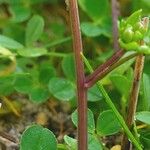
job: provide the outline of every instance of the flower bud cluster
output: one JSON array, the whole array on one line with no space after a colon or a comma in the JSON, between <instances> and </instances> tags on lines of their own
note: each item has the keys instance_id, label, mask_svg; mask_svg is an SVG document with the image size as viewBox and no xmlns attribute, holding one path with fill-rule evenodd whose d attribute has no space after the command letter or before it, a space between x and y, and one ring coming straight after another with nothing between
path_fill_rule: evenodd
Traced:
<instances>
[{"instance_id":1,"label":"flower bud cluster","mask_svg":"<svg viewBox=\"0 0 150 150\"><path fill-rule=\"evenodd\" d=\"M143 10L138 10L130 16L125 20L123 20L120 22L119 29L120 36L119 41L121 47L128 51L135 51L139 53L150 54L150 47L147 45L146 44L144 45L141 44L141 40L142 42L144 38L146 33L147 33L148 28L149 18L144 17L146 18L141 19L142 11Z\"/></svg>"}]
</instances>

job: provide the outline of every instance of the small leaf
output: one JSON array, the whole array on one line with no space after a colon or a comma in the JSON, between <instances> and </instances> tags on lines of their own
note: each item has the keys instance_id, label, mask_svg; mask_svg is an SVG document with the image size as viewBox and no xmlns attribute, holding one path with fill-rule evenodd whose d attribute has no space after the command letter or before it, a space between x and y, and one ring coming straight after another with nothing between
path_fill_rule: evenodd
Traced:
<instances>
[{"instance_id":1,"label":"small leaf","mask_svg":"<svg viewBox=\"0 0 150 150\"><path fill-rule=\"evenodd\" d=\"M143 105L144 110L150 110L150 79L148 75L147 74L143 74L142 83L143 96L142 94L143 98L141 103L143 103L140 105Z\"/></svg>"},{"instance_id":2,"label":"small leaf","mask_svg":"<svg viewBox=\"0 0 150 150\"><path fill-rule=\"evenodd\" d=\"M105 35L105 33L104 29L99 27L99 26L92 24L94 23L85 22L81 24L81 29L82 31L86 36L93 37L99 36L103 34Z\"/></svg>"},{"instance_id":3,"label":"small leaf","mask_svg":"<svg viewBox=\"0 0 150 150\"><path fill-rule=\"evenodd\" d=\"M57 142L55 137L53 133L49 130L38 125L32 125L32 126L28 128L24 131L22 136L21 139L20 146L20 150L56 150L57 148Z\"/></svg>"},{"instance_id":4,"label":"small leaf","mask_svg":"<svg viewBox=\"0 0 150 150\"><path fill-rule=\"evenodd\" d=\"M93 112L89 109L88 110L88 132L90 133L94 133L95 131L95 125ZM72 121L77 128L78 121L77 110L75 110L72 114L71 116L72 120Z\"/></svg>"},{"instance_id":5,"label":"small leaf","mask_svg":"<svg viewBox=\"0 0 150 150\"><path fill-rule=\"evenodd\" d=\"M140 134L140 140L143 146L144 146L144 150L149 150L150 146L150 130L145 130L144 132Z\"/></svg>"},{"instance_id":6,"label":"small leaf","mask_svg":"<svg viewBox=\"0 0 150 150\"><path fill-rule=\"evenodd\" d=\"M26 45L30 45L37 40L38 40L42 33L44 28L44 21L42 17L38 15L34 15L29 21L27 25L26 32Z\"/></svg>"},{"instance_id":7,"label":"small leaf","mask_svg":"<svg viewBox=\"0 0 150 150\"><path fill-rule=\"evenodd\" d=\"M74 59L73 55L69 55L65 57L64 56L62 63L62 67L63 71L67 78L73 81L75 81L75 68Z\"/></svg>"},{"instance_id":8,"label":"small leaf","mask_svg":"<svg viewBox=\"0 0 150 150\"><path fill-rule=\"evenodd\" d=\"M103 150L102 144L100 142L94 134L88 134L88 150Z\"/></svg>"},{"instance_id":9,"label":"small leaf","mask_svg":"<svg viewBox=\"0 0 150 150\"><path fill-rule=\"evenodd\" d=\"M88 101L89 101L93 102L101 100L103 98L102 95L99 90L97 86L98 85L95 85L89 89L88 92L88 99L87 97Z\"/></svg>"},{"instance_id":10,"label":"small leaf","mask_svg":"<svg viewBox=\"0 0 150 150\"><path fill-rule=\"evenodd\" d=\"M88 134L88 150L103 150L102 144L100 142L95 135L91 134ZM65 135L64 138L64 139L66 143L69 147L71 150L77 150L77 140L72 138L70 138L70 137Z\"/></svg>"},{"instance_id":11,"label":"small leaf","mask_svg":"<svg viewBox=\"0 0 150 150\"><path fill-rule=\"evenodd\" d=\"M79 4L80 6L88 15L90 17L95 21L101 20L102 18L107 16L109 13L110 8L109 10L109 4L108 0L79 0Z\"/></svg>"},{"instance_id":12,"label":"small leaf","mask_svg":"<svg viewBox=\"0 0 150 150\"><path fill-rule=\"evenodd\" d=\"M3 35L0 35L0 45L6 48L14 50L15 49L19 49L23 48L23 45L16 41Z\"/></svg>"},{"instance_id":13,"label":"small leaf","mask_svg":"<svg viewBox=\"0 0 150 150\"><path fill-rule=\"evenodd\" d=\"M127 18L126 23L129 24L134 25L139 21L142 14L142 9L141 9L137 11L136 11L131 15Z\"/></svg>"},{"instance_id":14,"label":"small leaf","mask_svg":"<svg viewBox=\"0 0 150 150\"><path fill-rule=\"evenodd\" d=\"M110 80L111 80L114 86L115 86L122 96L126 96L124 97L128 98L130 92L131 82L131 81L124 76L122 75L117 74L115 75L116 74L110 76Z\"/></svg>"},{"instance_id":15,"label":"small leaf","mask_svg":"<svg viewBox=\"0 0 150 150\"><path fill-rule=\"evenodd\" d=\"M121 127L116 117L112 111L110 110L106 110L108 111L105 111L101 113L100 114L97 120L97 122L96 129L98 134L102 136L112 135L118 132L120 132L118 131L122 128Z\"/></svg>"},{"instance_id":16,"label":"small leaf","mask_svg":"<svg viewBox=\"0 0 150 150\"><path fill-rule=\"evenodd\" d=\"M48 88L49 86L49 90L54 97L60 100L68 101L68 100L72 99L75 95L75 90L71 82L65 79L61 78L52 78L49 83Z\"/></svg>"},{"instance_id":17,"label":"small leaf","mask_svg":"<svg viewBox=\"0 0 150 150\"><path fill-rule=\"evenodd\" d=\"M37 57L42 56L47 54L47 49L43 48L23 48L25 49L20 49L17 51L19 55L23 56L24 57Z\"/></svg>"},{"instance_id":18,"label":"small leaf","mask_svg":"<svg viewBox=\"0 0 150 150\"><path fill-rule=\"evenodd\" d=\"M50 66L50 64L44 64L46 65L42 65L40 68L39 73L39 79L40 83L47 84L52 77L56 76L56 72L53 66Z\"/></svg>"},{"instance_id":19,"label":"small leaf","mask_svg":"<svg viewBox=\"0 0 150 150\"><path fill-rule=\"evenodd\" d=\"M64 139L65 143L72 149L70 150L77 150L77 140L70 137L66 135L65 134Z\"/></svg>"},{"instance_id":20,"label":"small leaf","mask_svg":"<svg viewBox=\"0 0 150 150\"><path fill-rule=\"evenodd\" d=\"M33 83L32 78L30 74L17 74L15 77L14 86L17 91L23 93L29 93L32 87Z\"/></svg>"},{"instance_id":21,"label":"small leaf","mask_svg":"<svg viewBox=\"0 0 150 150\"><path fill-rule=\"evenodd\" d=\"M14 80L14 76L7 76L5 77L0 77L0 95L4 95L2 96L6 95L10 95L14 90L13 84Z\"/></svg>"},{"instance_id":22,"label":"small leaf","mask_svg":"<svg viewBox=\"0 0 150 150\"><path fill-rule=\"evenodd\" d=\"M30 92L29 96L30 94L30 100L34 102L39 103L45 102L48 98L49 97L49 93L47 89L46 88L38 87L34 87L30 90L29 94Z\"/></svg>"},{"instance_id":23,"label":"small leaf","mask_svg":"<svg viewBox=\"0 0 150 150\"><path fill-rule=\"evenodd\" d=\"M150 125L150 112L148 111L144 111L140 112L137 112L136 115L136 119L140 121Z\"/></svg>"},{"instance_id":24,"label":"small leaf","mask_svg":"<svg viewBox=\"0 0 150 150\"><path fill-rule=\"evenodd\" d=\"M18 4L14 4L16 5L11 5L9 11L10 9L10 11L12 15L11 21L16 22L14 23L18 22L16 23L21 22L22 22L28 19L29 18L31 13L29 8L22 6L24 5Z\"/></svg>"}]
</instances>

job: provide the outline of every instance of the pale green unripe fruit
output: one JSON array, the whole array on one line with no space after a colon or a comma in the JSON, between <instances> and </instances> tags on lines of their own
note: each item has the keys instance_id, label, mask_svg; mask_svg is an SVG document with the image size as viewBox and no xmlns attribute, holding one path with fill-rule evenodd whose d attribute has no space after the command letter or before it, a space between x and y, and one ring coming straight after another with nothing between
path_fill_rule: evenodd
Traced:
<instances>
[{"instance_id":1,"label":"pale green unripe fruit","mask_svg":"<svg viewBox=\"0 0 150 150\"><path fill-rule=\"evenodd\" d=\"M142 22L139 22L135 24L135 28L134 28L136 32L138 30L139 31L143 34L145 34L147 30L144 26Z\"/></svg>"},{"instance_id":2,"label":"pale green unripe fruit","mask_svg":"<svg viewBox=\"0 0 150 150\"><path fill-rule=\"evenodd\" d=\"M139 31L135 31L133 38L134 41L138 41L143 39L143 34Z\"/></svg>"},{"instance_id":3,"label":"pale green unripe fruit","mask_svg":"<svg viewBox=\"0 0 150 150\"><path fill-rule=\"evenodd\" d=\"M125 29L125 30L122 35L122 40L126 43L128 43L132 41L134 33L132 29L133 28L129 28Z\"/></svg>"},{"instance_id":4,"label":"pale green unripe fruit","mask_svg":"<svg viewBox=\"0 0 150 150\"><path fill-rule=\"evenodd\" d=\"M150 54L150 47L146 45L143 45L139 47L138 52L141 53L146 54Z\"/></svg>"}]
</instances>

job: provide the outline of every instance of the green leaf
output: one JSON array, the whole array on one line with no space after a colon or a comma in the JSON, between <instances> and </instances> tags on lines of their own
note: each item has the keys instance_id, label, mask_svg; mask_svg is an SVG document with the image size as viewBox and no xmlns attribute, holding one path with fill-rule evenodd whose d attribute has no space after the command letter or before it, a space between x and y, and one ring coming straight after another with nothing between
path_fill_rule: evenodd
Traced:
<instances>
[{"instance_id":1,"label":"green leaf","mask_svg":"<svg viewBox=\"0 0 150 150\"><path fill-rule=\"evenodd\" d=\"M102 136L112 135L120 131L121 127L115 115L112 110L106 110L108 111L104 111L98 116L96 128L97 133Z\"/></svg>"},{"instance_id":2,"label":"green leaf","mask_svg":"<svg viewBox=\"0 0 150 150\"><path fill-rule=\"evenodd\" d=\"M142 9L141 9L137 11L136 11L131 15L127 18L126 23L129 24L134 25L140 20L142 13Z\"/></svg>"},{"instance_id":3,"label":"green leaf","mask_svg":"<svg viewBox=\"0 0 150 150\"><path fill-rule=\"evenodd\" d=\"M150 146L150 130L148 130L144 131L144 132L140 134L140 140L143 146L144 146L144 150L149 150Z\"/></svg>"},{"instance_id":4,"label":"green leaf","mask_svg":"<svg viewBox=\"0 0 150 150\"><path fill-rule=\"evenodd\" d=\"M110 76L110 80L111 80L114 86L115 86L122 96L126 96L124 97L128 98L130 91L131 84L132 82L124 76L122 75L117 74L115 75L116 74Z\"/></svg>"},{"instance_id":5,"label":"green leaf","mask_svg":"<svg viewBox=\"0 0 150 150\"><path fill-rule=\"evenodd\" d=\"M28 128L24 131L22 136L21 139L20 146L20 150L56 150L57 148L57 142L54 134L49 130L38 125L32 125L32 126Z\"/></svg>"},{"instance_id":6,"label":"green leaf","mask_svg":"<svg viewBox=\"0 0 150 150\"><path fill-rule=\"evenodd\" d=\"M95 131L95 125L93 112L89 109L88 110L88 124L87 122L88 126L88 132L90 133L94 133ZM75 110L72 114L71 116L72 120L72 121L77 128L78 121L78 118L77 113L78 115L77 110Z\"/></svg>"},{"instance_id":7,"label":"green leaf","mask_svg":"<svg viewBox=\"0 0 150 150\"><path fill-rule=\"evenodd\" d=\"M39 74L39 79L40 83L47 84L51 78L56 76L56 72L53 66L49 66L51 65L46 63L44 64L40 67Z\"/></svg>"},{"instance_id":8,"label":"green leaf","mask_svg":"<svg viewBox=\"0 0 150 150\"><path fill-rule=\"evenodd\" d=\"M148 75L147 74L143 74L142 83L142 89L143 93L142 97L143 95L142 104L144 108L144 110L150 110L150 79Z\"/></svg>"},{"instance_id":9,"label":"green leaf","mask_svg":"<svg viewBox=\"0 0 150 150\"><path fill-rule=\"evenodd\" d=\"M88 150L103 150L102 145L95 135L91 134L88 134ZM66 143L69 147L71 150L77 150L77 140L70 137L66 135L65 134L64 139Z\"/></svg>"},{"instance_id":10,"label":"green leaf","mask_svg":"<svg viewBox=\"0 0 150 150\"><path fill-rule=\"evenodd\" d=\"M97 101L101 100L103 98L102 95L99 90L97 85L95 85L91 87L88 91L88 96L87 94L88 98L87 97L88 101L94 102Z\"/></svg>"},{"instance_id":11,"label":"green leaf","mask_svg":"<svg viewBox=\"0 0 150 150\"><path fill-rule=\"evenodd\" d=\"M88 134L88 150L103 150L103 148L100 142L95 135L91 134Z\"/></svg>"},{"instance_id":12,"label":"green leaf","mask_svg":"<svg viewBox=\"0 0 150 150\"><path fill-rule=\"evenodd\" d=\"M150 125L150 112L148 111L144 111L140 112L137 112L136 115L136 119L140 121Z\"/></svg>"},{"instance_id":13,"label":"green leaf","mask_svg":"<svg viewBox=\"0 0 150 150\"><path fill-rule=\"evenodd\" d=\"M3 35L0 35L0 45L6 48L11 49L19 49L23 48L23 45L16 41Z\"/></svg>"},{"instance_id":14,"label":"green leaf","mask_svg":"<svg viewBox=\"0 0 150 150\"><path fill-rule=\"evenodd\" d=\"M42 17L38 15L34 15L29 21L27 25L26 32L26 45L31 45L33 42L37 41L43 32L44 26L44 21Z\"/></svg>"},{"instance_id":15,"label":"green leaf","mask_svg":"<svg viewBox=\"0 0 150 150\"><path fill-rule=\"evenodd\" d=\"M90 17L95 21L97 22L108 15L109 13L110 8L109 10L109 4L108 0L78 0L79 2L80 7L84 10L82 11L85 11L89 17Z\"/></svg>"},{"instance_id":16,"label":"green leaf","mask_svg":"<svg viewBox=\"0 0 150 150\"><path fill-rule=\"evenodd\" d=\"M25 49L20 49L17 51L19 55L23 56L24 57L37 57L42 56L47 54L47 49L43 48L23 48Z\"/></svg>"},{"instance_id":17,"label":"green leaf","mask_svg":"<svg viewBox=\"0 0 150 150\"><path fill-rule=\"evenodd\" d=\"M85 22L81 24L81 29L82 31L86 36L93 37L99 36L103 34L104 36L105 34L105 30L104 29L99 27L99 26L92 24L94 23L87 22Z\"/></svg>"},{"instance_id":18,"label":"green leaf","mask_svg":"<svg viewBox=\"0 0 150 150\"><path fill-rule=\"evenodd\" d=\"M34 87L31 89L30 90L29 94L30 92L29 96L30 94L30 100L34 102L39 103L45 102L48 98L49 97L49 93L47 89L48 88L38 87Z\"/></svg>"},{"instance_id":19,"label":"green leaf","mask_svg":"<svg viewBox=\"0 0 150 150\"><path fill-rule=\"evenodd\" d=\"M0 77L0 95L10 95L13 91L14 93L13 81L14 83L14 76L8 76L6 77Z\"/></svg>"},{"instance_id":20,"label":"green leaf","mask_svg":"<svg viewBox=\"0 0 150 150\"><path fill-rule=\"evenodd\" d=\"M32 87L33 83L33 81L31 80L33 80L30 74L16 74L14 84L15 89L19 92L24 93L29 93Z\"/></svg>"},{"instance_id":21,"label":"green leaf","mask_svg":"<svg viewBox=\"0 0 150 150\"><path fill-rule=\"evenodd\" d=\"M28 19L29 18L31 13L29 8L25 7L24 6L19 4L14 4L16 5L11 5L9 11L10 9L10 11L12 15L11 21L16 22L14 23L18 22L16 23L21 22L22 22Z\"/></svg>"},{"instance_id":22,"label":"green leaf","mask_svg":"<svg viewBox=\"0 0 150 150\"><path fill-rule=\"evenodd\" d=\"M62 63L62 68L64 73L67 78L73 81L75 81L75 66L74 59L73 55L69 55L65 57L64 56Z\"/></svg>"},{"instance_id":23,"label":"green leaf","mask_svg":"<svg viewBox=\"0 0 150 150\"><path fill-rule=\"evenodd\" d=\"M49 83L48 85L49 89L49 90L54 97L60 100L67 101L73 98L74 98L75 94L75 90L71 82L65 79L61 78L52 78Z\"/></svg>"},{"instance_id":24,"label":"green leaf","mask_svg":"<svg viewBox=\"0 0 150 150\"><path fill-rule=\"evenodd\" d=\"M70 149L71 147L71 150L77 150L77 140L70 137L66 135L65 134L64 139L65 143L69 146Z\"/></svg>"}]
</instances>

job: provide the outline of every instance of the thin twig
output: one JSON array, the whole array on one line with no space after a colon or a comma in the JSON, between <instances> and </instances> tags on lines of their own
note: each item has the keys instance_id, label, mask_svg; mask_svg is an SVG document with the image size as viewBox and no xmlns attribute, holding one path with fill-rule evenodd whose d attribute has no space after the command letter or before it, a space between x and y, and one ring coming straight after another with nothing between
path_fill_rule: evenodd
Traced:
<instances>
[{"instance_id":1,"label":"thin twig","mask_svg":"<svg viewBox=\"0 0 150 150\"><path fill-rule=\"evenodd\" d=\"M70 15L71 25L73 40L73 45L75 57L76 70L77 84L77 90L78 108L78 150L85 150L89 149L87 147L87 90L84 85L85 81L84 66L80 53L82 52L82 42L80 30L80 24L78 11L77 0L69 0L69 5Z\"/></svg>"},{"instance_id":2,"label":"thin twig","mask_svg":"<svg viewBox=\"0 0 150 150\"><path fill-rule=\"evenodd\" d=\"M124 63L133 58L137 56L139 54L136 53L134 53L130 55L123 58L119 61L115 63L111 66L107 67L106 69L102 70L97 81L96 82L99 80L101 80L103 78L109 73L113 70L115 69ZM85 83L85 86L88 87L90 86Z\"/></svg>"},{"instance_id":3,"label":"thin twig","mask_svg":"<svg viewBox=\"0 0 150 150\"><path fill-rule=\"evenodd\" d=\"M116 63L124 54L124 51L122 50L120 50L115 53L114 54L114 55L103 64L98 67L95 71L88 76L86 78L86 82L85 80L86 87L90 87L96 83L99 79L102 73L109 69L112 65Z\"/></svg>"},{"instance_id":4,"label":"thin twig","mask_svg":"<svg viewBox=\"0 0 150 150\"><path fill-rule=\"evenodd\" d=\"M117 0L111 0L111 5L112 13L112 17L113 31L113 40L114 50L119 50L118 35L118 24L117 24L119 12L118 4Z\"/></svg>"},{"instance_id":5,"label":"thin twig","mask_svg":"<svg viewBox=\"0 0 150 150\"><path fill-rule=\"evenodd\" d=\"M143 70L144 65L144 61L145 57L146 56L140 55L138 57L137 55L136 61L134 73L134 79L132 87L130 99L129 103L128 107L129 105L127 116L127 124L130 129L131 129L134 121L134 118L136 110L138 98L140 86L140 82ZM130 143L125 135L124 137L123 135L122 146L122 150L130 150Z\"/></svg>"}]
</instances>

